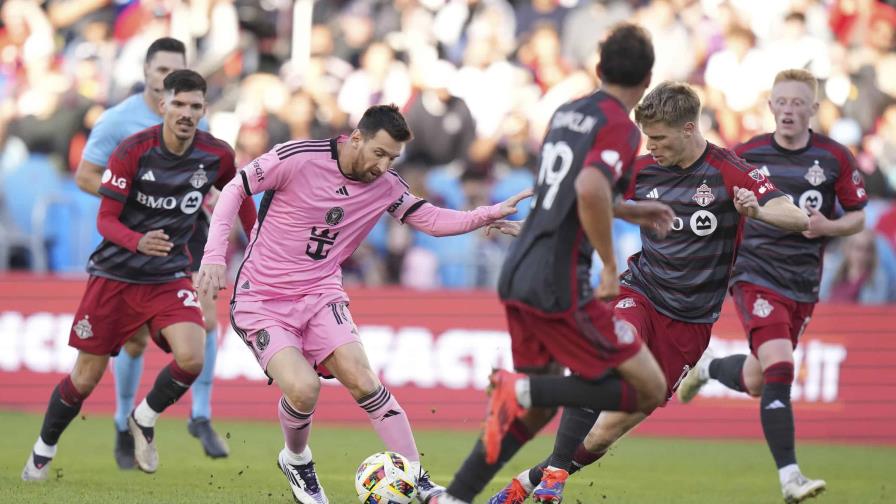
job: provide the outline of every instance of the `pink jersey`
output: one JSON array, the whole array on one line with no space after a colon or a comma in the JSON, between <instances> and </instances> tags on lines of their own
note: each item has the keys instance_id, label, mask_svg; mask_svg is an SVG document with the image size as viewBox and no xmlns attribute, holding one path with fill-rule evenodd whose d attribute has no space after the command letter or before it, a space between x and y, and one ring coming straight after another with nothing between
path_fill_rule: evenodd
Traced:
<instances>
[{"instance_id":1,"label":"pink jersey","mask_svg":"<svg viewBox=\"0 0 896 504\"><path fill-rule=\"evenodd\" d=\"M237 276L234 298L243 301L256 301L313 294L332 294L334 299L348 300L342 286L341 265L356 249L385 211L400 222L435 236L464 233L502 217L498 205L462 212L438 208L409 193L407 184L392 169L369 184L344 176L338 165L337 143L346 140L342 137L338 139L287 142L277 146L248 165L224 189L215 208L202 264L224 264L227 241L235 214L242 200L250 195L265 192L244 260Z\"/></svg>"}]
</instances>

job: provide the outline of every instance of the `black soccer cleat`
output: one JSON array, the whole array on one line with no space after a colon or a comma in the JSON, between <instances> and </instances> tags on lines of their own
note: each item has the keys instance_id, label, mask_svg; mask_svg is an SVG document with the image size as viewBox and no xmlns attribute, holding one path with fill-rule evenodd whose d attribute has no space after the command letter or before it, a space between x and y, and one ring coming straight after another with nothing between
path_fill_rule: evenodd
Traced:
<instances>
[{"instance_id":1,"label":"black soccer cleat","mask_svg":"<svg viewBox=\"0 0 896 504\"><path fill-rule=\"evenodd\" d=\"M191 418L188 424L188 432L194 437L199 439L207 456L214 458L223 458L229 456L229 448L225 440L215 432L210 423L209 419L202 417L197 418Z\"/></svg>"},{"instance_id":2,"label":"black soccer cleat","mask_svg":"<svg viewBox=\"0 0 896 504\"><path fill-rule=\"evenodd\" d=\"M114 456L119 469L126 470L133 470L136 466L136 461L134 453L134 439L129 430L123 431L118 431L116 427L116 435L114 452Z\"/></svg>"}]
</instances>

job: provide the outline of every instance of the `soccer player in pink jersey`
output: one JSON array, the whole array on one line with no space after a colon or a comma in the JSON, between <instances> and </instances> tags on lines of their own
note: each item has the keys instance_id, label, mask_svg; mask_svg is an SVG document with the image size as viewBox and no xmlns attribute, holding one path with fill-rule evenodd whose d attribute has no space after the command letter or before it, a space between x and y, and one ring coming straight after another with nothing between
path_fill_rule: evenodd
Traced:
<instances>
[{"instance_id":1,"label":"soccer player in pink jersey","mask_svg":"<svg viewBox=\"0 0 896 504\"><path fill-rule=\"evenodd\" d=\"M328 503L316 474L308 441L311 421L320 390L319 374L337 377L366 412L387 449L402 454L412 462L418 477L418 498L423 503L442 491L419 466L420 457L404 410L372 371L348 309L348 297L342 286L341 265L354 252L385 211L402 223L436 237L469 232L515 213L517 203L531 194L527 190L501 203L465 212L439 208L409 193L407 185L390 166L412 136L403 117L393 104L369 107L350 136L323 140L294 141L280 144L242 169L237 177L223 189L215 210L197 282L198 290L215 292L226 287L225 251L232 221L243 199L264 191L251 241L237 275L231 306L231 323L283 394L277 409L286 444L277 461L299 503Z\"/></svg>"}]
</instances>

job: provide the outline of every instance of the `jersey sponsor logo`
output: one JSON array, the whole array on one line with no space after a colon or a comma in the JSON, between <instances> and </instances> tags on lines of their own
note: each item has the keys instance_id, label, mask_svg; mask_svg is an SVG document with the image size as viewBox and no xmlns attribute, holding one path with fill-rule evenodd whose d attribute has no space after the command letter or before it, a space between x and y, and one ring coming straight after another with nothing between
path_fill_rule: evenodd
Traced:
<instances>
[{"instance_id":1,"label":"jersey sponsor logo","mask_svg":"<svg viewBox=\"0 0 896 504\"><path fill-rule=\"evenodd\" d=\"M123 190L127 189L127 179L113 175L109 169L106 169L103 174L100 181L104 184L109 183L113 186Z\"/></svg>"},{"instance_id":2,"label":"jersey sponsor logo","mask_svg":"<svg viewBox=\"0 0 896 504\"><path fill-rule=\"evenodd\" d=\"M263 352L267 347L270 341L270 335L265 329L261 329L256 335L255 340L255 345L258 351L259 352Z\"/></svg>"},{"instance_id":3,"label":"jersey sponsor logo","mask_svg":"<svg viewBox=\"0 0 896 504\"><path fill-rule=\"evenodd\" d=\"M812 186L817 186L821 184L826 181L824 171L820 166L818 160L815 160L813 166L810 167L804 177Z\"/></svg>"},{"instance_id":4,"label":"jersey sponsor logo","mask_svg":"<svg viewBox=\"0 0 896 504\"><path fill-rule=\"evenodd\" d=\"M253 171L256 177L256 183L260 183L264 181L264 171L261 166L257 159L252 162Z\"/></svg>"},{"instance_id":5,"label":"jersey sponsor logo","mask_svg":"<svg viewBox=\"0 0 896 504\"><path fill-rule=\"evenodd\" d=\"M141 178L141 180L148 181L156 181L154 174L152 170L148 170Z\"/></svg>"},{"instance_id":6,"label":"jersey sponsor logo","mask_svg":"<svg viewBox=\"0 0 896 504\"><path fill-rule=\"evenodd\" d=\"M346 197L349 196L346 186L342 185L344 186L342 186L336 190L336 193ZM395 210L389 210L391 211L389 212L393 211Z\"/></svg>"},{"instance_id":7,"label":"jersey sponsor logo","mask_svg":"<svg viewBox=\"0 0 896 504\"><path fill-rule=\"evenodd\" d=\"M344 216L344 210L340 207L333 207L326 213L325 218L326 223L331 226L335 226L339 224L342 220Z\"/></svg>"},{"instance_id":8,"label":"jersey sponsor logo","mask_svg":"<svg viewBox=\"0 0 896 504\"><path fill-rule=\"evenodd\" d=\"M856 192L858 198L863 199L867 196L866 192L864 188L858 188Z\"/></svg>"},{"instance_id":9,"label":"jersey sponsor logo","mask_svg":"<svg viewBox=\"0 0 896 504\"><path fill-rule=\"evenodd\" d=\"M820 210L823 203L823 196L818 190L806 190L800 197L798 206L803 209L808 211L810 208L814 210Z\"/></svg>"},{"instance_id":10,"label":"jersey sponsor logo","mask_svg":"<svg viewBox=\"0 0 896 504\"><path fill-rule=\"evenodd\" d=\"M852 181L855 185L859 184L861 180L861 176L858 170L853 170L852 175Z\"/></svg>"},{"instance_id":11,"label":"jersey sponsor logo","mask_svg":"<svg viewBox=\"0 0 896 504\"><path fill-rule=\"evenodd\" d=\"M405 196L410 194L406 192L400 196L398 200L393 203L388 207L387 212L391 214L393 213L403 204Z\"/></svg>"},{"instance_id":12,"label":"jersey sponsor logo","mask_svg":"<svg viewBox=\"0 0 896 504\"><path fill-rule=\"evenodd\" d=\"M192 191L186 194L180 204L180 208L183 213L189 215L198 211L202 204L203 198L203 194L198 191Z\"/></svg>"},{"instance_id":13,"label":"jersey sponsor logo","mask_svg":"<svg viewBox=\"0 0 896 504\"><path fill-rule=\"evenodd\" d=\"M340 233L338 232L331 234L329 229L325 228L319 232L317 227L313 225L309 241L315 243L313 251L311 242L306 245L306 255L315 260L323 260L329 255L329 249L324 248L328 246L332 246Z\"/></svg>"},{"instance_id":14,"label":"jersey sponsor logo","mask_svg":"<svg viewBox=\"0 0 896 504\"><path fill-rule=\"evenodd\" d=\"M175 197L171 196L163 196L159 197L148 195L139 191L137 193L137 201L144 206L155 209L164 209L169 210L174 209L177 205L177 201Z\"/></svg>"},{"instance_id":15,"label":"jersey sponsor logo","mask_svg":"<svg viewBox=\"0 0 896 504\"><path fill-rule=\"evenodd\" d=\"M620 309L630 308L636 306L636 303L634 299L630 297L620 299L614 307Z\"/></svg>"},{"instance_id":16,"label":"jersey sponsor logo","mask_svg":"<svg viewBox=\"0 0 896 504\"><path fill-rule=\"evenodd\" d=\"M629 323L623 320L614 318L614 331L618 344L626 345L634 343L636 332L633 326Z\"/></svg>"},{"instance_id":17,"label":"jersey sponsor logo","mask_svg":"<svg viewBox=\"0 0 896 504\"><path fill-rule=\"evenodd\" d=\"M711 234L716 230L718 222L716 216L711 212L704 210L700 210L691 215L690 224L693 232L698 236L707 236Z\"/></svg>"},{"instance_id":18,"label":"jersey sponsor logo","mask_svg":"<svg viewBox=\"0 0 896 504\"><path fill-rule=\"evenodd\" d=\"M697 188L696 192L692 198L695 202L702 207L706 207L713 202L715 198L710 187L705 182Z\"/></svg>"},{"instance_id":19,"label":"jersey sponsor logo","mask_svg":"<svg viewBox=\"0 0 896 504\"><path fill-rule=\"evenodd\" d=\"M78 323L74 325L73 330L76 335L79 339L87 339L93 336L92 327L89 321L89 315L85 315Z\"/></svg>"},{"instance_id":20,"label":"jersey sponsor logo","mask_svg":"<svg viewBox=\"0 0 896 504\"><path fill-rule=\"evenodd\" d=\"M194 188L199 189L206 185L208 181L207 173L204 169L204 164L199 164L198 168L193 174L190 179L190 183Z\"/></svg>"},{"instance_id":21,"label":"jersey sponsor logo","mask_svg":"<svg viewBox=\"0 0 896 504\"><path fill-rule=\"evenodd\" d=\"M765 318L769 316L773 312L773 307L766 299L759 297L754 303L752 313L758 317Z\"/></svg>"},{"instance_id":22,"label":"jersey sponsor logo","mask_svg":"<svg viewBox=\"0 0 896 504\"><path fill-rule=\"evenodd\" d=\"M758 169L754 169L747 174L753 179L760 182L764 180L766 178L765 177L762 172Z\"/></svg>"},{"instance_id":23,"label":"jersey sponsor logo","mask_svg":"<svg viewBox=\"0 0 896 504\"><path fill-rule=\"evenodd\" d=\"M775 188L773 184L767 182L767 183L763 184L758 190L759 194L764 194L769 191L774 190Z\"/></svg>"},{"instance_id":24,"label":"jersey sponsor logo","mask_svg":"<svg viewBox=\"0 0 896 504\"><path fill-rule=\"evenodd\" d=\"M653 199L657 199L659 196L657 188L653 188L652 190L647 193L646 198Z\"/></svg>"}]
</instances>

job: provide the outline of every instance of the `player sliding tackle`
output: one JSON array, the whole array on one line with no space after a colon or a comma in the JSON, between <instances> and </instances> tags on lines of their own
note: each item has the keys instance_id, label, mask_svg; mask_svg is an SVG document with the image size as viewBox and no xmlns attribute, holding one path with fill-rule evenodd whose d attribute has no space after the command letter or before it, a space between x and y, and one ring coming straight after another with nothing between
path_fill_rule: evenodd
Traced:
<instances>
[{"instance_id":1,"label":"player sliding tackle","mask_svg":"<svg viewBox=\"0 0 896 504\"><path fill-rule=\"evenodd\" d=\"M531 195L528 190L495 205L464 212L438 208L409 193L407 184L390 167L412 135L396 106L375 106L368 109L350 136L323 140L295 141L279 145L244 168L236 179L224 188L213 214L211 229L196 285L202 291L216 291L226 287L225 251L232 221L241 202L253 194L264 192L256 227L237 277L231 304L231 324L254 353L261 367L283 392L277 410L286 443L277 461L300 503L327 503L327 498L316 475L308 442L311 423L320 388L319 374L331 373L345 386L365 412L388 450L407 456L419 473L418 496L422 503L442 491L419 467L420 457L404 410L372 371L348 308L348 297L341 284L341 263L349 258L384 213L429 235L442 236L466 233L515 213L517 203Z\"/></svg>"},{"instance_id":2,"label":"player sliding tackle","mask_svg":"<svg viewBox=\"0 0 896 504\"><path fill-rule=\"evenodd\" d=\"M665 376L664 398L671 396L684 374L695 365L709 343L712 325L719 317L745 216L795 233L807 230L807 217L759 171L731 151L706 142L697 126L700 110L699 98L689 85L665 81L652 90L635 109L635 118L647 138L648 155L638 158L624 198L637 201L648 199L669 204L676 216L672 231L663 239L642 228L642 251L630 258L628 271L622 274L613 314L617 324L625 327L648 347ZM560 503L568 473L598 460L619 438L646 418L652 410L592 407L588 409L566 407L552 455L540 465L522 473L488 502L496 504L520 504L530 492L536 502ZM523 413L523 406L550 406L549 400L536 403L534 379L504 373L491 403L500 402L504 411L513 416ZM568 406L590 406L582 402Z\"/></svg>"}]
</instances>

